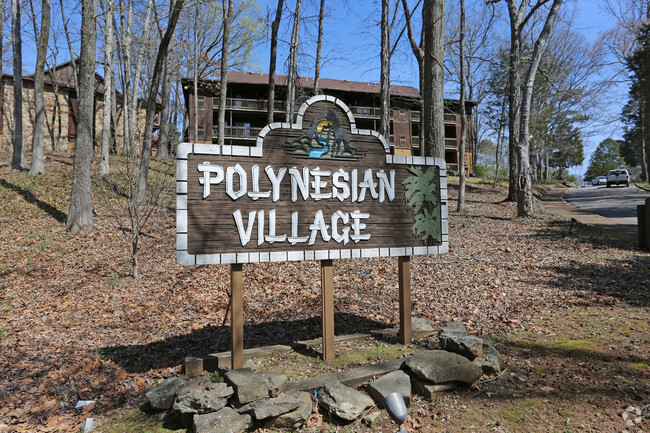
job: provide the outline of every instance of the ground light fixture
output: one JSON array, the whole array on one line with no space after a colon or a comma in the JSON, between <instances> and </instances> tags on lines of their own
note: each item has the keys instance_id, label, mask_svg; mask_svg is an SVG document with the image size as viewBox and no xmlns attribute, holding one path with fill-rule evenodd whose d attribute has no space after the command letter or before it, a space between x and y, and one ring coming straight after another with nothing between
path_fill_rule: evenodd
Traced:
<instances>
[{"instance_id":1,"label":"ground light fixture","mask_svg":"<svg viewBox=\"0 0 650 433\"><path fill-rule=\"evenodd\" d=\"M403 398L401 394L397 392L395 392L386 396L384 400L384 405L389 415L398 425L399 429L396 433L407 433L406 429L402 427L403 422L407 419L407 409Z\"/></svg>"}]
</instances>

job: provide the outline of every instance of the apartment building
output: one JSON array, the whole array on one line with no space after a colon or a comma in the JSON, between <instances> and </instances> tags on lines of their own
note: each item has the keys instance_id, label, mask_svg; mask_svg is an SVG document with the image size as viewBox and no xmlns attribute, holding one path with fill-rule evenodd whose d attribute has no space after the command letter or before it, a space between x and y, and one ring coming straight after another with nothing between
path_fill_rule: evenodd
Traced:
<instances>
[{"instance_id":1,"label":"apartment building","mask_svg":"<svg viewBox=\"0 0 650 433\"><path fill-rule=\"evenodd\" d=\"M225 117L224 138L226 144L254 145L258 134L267 123L268 99L268 74L230 71L228 75L228 82ZM387 138L394 154L400 155L419 155L421 130L420 107L420 97L418 89L409 86L391 85L390 94L390 134ZM322 93L337 97L351 109L359 129L379 130L380 117L380 84L330 79L319 79L319 87ZM197 142L216 143L218 134L217 122L218 118L219 80L200 80L198 87L198 114L194 115L194 88L192 79L183 79L182 84L189 121L184 134L184 141L194 141L195 121L198 128ZM460 140L460 104L458 100L445 99L445 158L448 168L458 170ZM274 121L286 122L285 100L287 76L276 76L276 95L274 103ZM468 100L465 105L469 125L466 152L466 168L468 173L472 173L473 161L472 113L476 103ZM297 93L296 113L301 104L313 94L314 82L313 78L300 77Z\"/></svg>"}]
</instances>

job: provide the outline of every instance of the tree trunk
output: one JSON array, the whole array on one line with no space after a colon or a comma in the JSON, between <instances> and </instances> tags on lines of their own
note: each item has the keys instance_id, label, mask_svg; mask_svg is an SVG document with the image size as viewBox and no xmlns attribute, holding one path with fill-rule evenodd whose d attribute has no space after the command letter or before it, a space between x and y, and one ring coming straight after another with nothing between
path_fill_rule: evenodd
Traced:
<instances>
[{"instance_id":1,"label":"tree trunk","mask_svg":"<svg viewBox=\"0 0 650 433\"><path fill-rule=\"evenodd\" d=\"M642 171L641 175L645 182L650 182L650 155L648 155L648 145L647 147L648 140L646 140L645 122L647 115L647 109L645 108L646 102L644 101L640 101L640 110L641 132L641 161ZM649 12L650 10L650 3L649 5Z\"/></svg>"},{"instance_id":2,"label":"tree trunk","mask_svg":"<svg viewBox=\"0 0 650 433\"><path fill-rule=\"evenodd\" d=\"M93 218L91 200L91 163L93 147L93 136L95 77L96 31L97 0L82 0L81 47L79 61L79 81L82 85L79 89L78 108L78 123L72 186L70 197L70 207L66 227L73 232L90 228L93 224Z\"/></svg>"},{"instance_id":3,"label":"tree trunk","mask_svg":"<svg viewBox=\"0 0 650 433\"><path fill-rule=\"evenodd\" d=\"M35 110L34 123L34 129L32 149L32 159L29 174L34 175L45 173L44 158L44 130L45 118L44 95L44 74L50 27L50 0L42 0L42 10L40 36L38 42L36 66L34 80L34 106Z\"/></svg>"},{"instance_id":4,"label":"tree trunk","mask_svg":"<svg viewBox=\"0 0 650 433\"><path fill-rule=\"evenodd\" d=\"M290 58L288 75L287 80L286 114L286 121L293 124L294 112L294 107L296 100L297 74L297 61L298 49L299 33L301 13L301 0L297 0L292 32L290 47Z\"/></svg>"},{"instance_id":5,"label":"tree trunk","mask_svg":"<svg viewBox=\"0 0 650 433\"><path fill-rule=\"evenodd\" d=\"M443 95L444 77L444 24L445 0L424 0L423 7L424 59L424 80L423 97L424 113L422 121L424 137L425 156L444 158L444 99Z\"/></svg>"},{"instance_id":6,"label":"tree trunk","mask_svg":"<svg viewBox=\"0 0 650 433\"><path fill-rule=\"evenodd\" d=\"M465 171L465 156L467 132L467 118L465 106L466 97L465 80L465 0L460 0L460 59L459 77L460 87L460 101L461 123L460 145L459 154L459 187L457 207L457 211L462 211L465 206L466 172Z\"/></svg>"},{"instance_id":7,"label":"tree trunk","mask_svg":"<svg viewBox=\"0 0 650 433\"><path fill-rule=\"evenodd\" d=\"M511 40L509 64L508 77L508 84L509 122L508 126L509 140L509 184L508 201L517 201L517 181L519 173L518 159L516 155L516 150L519 146L519 136L521 88L520 62L521 26L522 15L516 8L515 0L508 0L508 7L510 15L511 31Z\"/></svg>"},{"instance_id":8,"label":"tree trunk","mask_svg":"<svg viewBox=\"0 0 650 433\"><path fill-rule=\"evenodd\" d=\"M75 89L78 93L79 85L78 72L76 62L76 56L74 52L68 28L68 21L65 15L65 10L63 0L59 1L61 13L61 17L64 28L64 32L65 34L71 61L74 82L75 86Z\"/></svg>"},{"instance_id":9,"label":"tree trunk","mask_svg":"<svg viewBox=\"0 0 650 433\"><path fill-rule=\"evenodd\" d=\"M275 18L271 25L271 40L269 72L268 97L267 118L267 124L273 123L274 117L275 89L275 75L277 56L277 43L279 24L280 24L283 6L283 0L278 0Z\"/></svg>"},{"instance_id":10,"label":"tree trunk","mask_svg":"<svg viewBox=\"0 0 650 433\"><path fill-rule=\"evenodd\" d=\"M105 21L106 25L105 38L104 88L103 124L102 133L101 156L99 166L99 170L100 174L105 175L109 173L110 169L109 161L110 147L113 132L111 128L112 120L112 89L114 85L113 74L114 67L113 60L113 9L114 7L113 0L107 0L105 11Z\"/></svg>"},{"instance_id":11,"label":"tree trunk","mask_svg":"<svg viewBox=\"0 0 650 433\"><path fill-rule=\"evenodd\" d=\"M390 140L390 49L390 37L389 22L390 0L382 0L381 23L381 44L380 61L381 65L380 76L380 115L379 132L388 140Z\"/></svg>"},{"instance_id":12,"label":"tree trunk","mask_svg":"<svg viewBox=\"0 0 650 433\"><path fill-rule=\"evenodd\" d=\"M169 21L165 34L160 43L152 74L152 81L147 101L146 113L146 117L143 142L137 188L137 200L142 203L146 198L146 194L148 178L148 173L151 154L151 147L153 127L153 123L156 112L156 101L160 84L162 67L167 55L169 47L180 13L183 8L185 0L176 0Z\"/></svg>"},{"instance_id":13,"label":"tree trunk","mask_svg":"<svg viewBox=\"0 0 650 433\"><path fill-rule=\"evenodd\" d=\"M423 95L424 83L424 32L421 32L421 36L419 45L415 40L411 20L411 16L408 5L407 0L402 0L402 4L406 20L409 40L411 47L418 64L419 80L420 102L420 118L423 119L424 115L424 99ZM420 155L425 155L424 134L422 126L422 121L421 119L418 144L419 144Z\"/></svg>"},{"instance_id":14,"label":"tree trunk","mask_svg":"<svg viewBox=\"0 0 650 433\"><path fill-rule=\"evenodd\" d=\"M194 86L193 93L193 113L194 117L193 140L194 144L198 142L198 125L199 121L198 110L198 85L199 71L198 73L199 66L198 33L199 2L197 1L195 5L195 17L194 40L194 69L193 82Z\"/></svg>"},{"instance_id":15,"label":"tree trunk","mask_svg":"<svg viewBox=\"0 0 650 433\"><path fill-rule=\"evenodd\" d=\"M128 15L125 15L124 4L124 0L120 0L121 37L121 48L119 52L123 58L117 61L122 65L122 72L121 76L123 89L130 89L132 85L131 55L132 33L131 35L132 19L132 7L130 1L129 6ZM133 135L130 129L131 122L130 117L131 114L129 109L130 105L131 92L125 90L122 96L122 112L123 142L124 152L129 155L132 155L133 146L132 137Z\"/></svg>"},{"instance_id":16,"label":"tree trunk","mask_svg":"<svg viewBox=\"0 0 650 433\"><path fill-rule=\"evenodd\" d=\"M4 10L4 1L0 10L0 52L2 51L2 47L4 47L4 21L5 17ZM2 56L0 56L0 103L2 103L6 100L4 92L4 81ZM0 152L4 152L4 137L0 136ZM4 121L4 119L0 119L0 121Z\"/></svg>"},{"instance_id":17,"label":"tree trunk","mask_svg":"<svg viewBox=\"0 0 650 433\"><path fill-rule=\"evenodd\" d=\"M222 42L221 65L221 74L218 113L218 144L222 146L224 145L224 137L225 127L224 129L227 92L228 59L229 51L229 38L233 12L234 4L233 0L227 0L227 9L225 4L223 4L223 31Z\"/></svg>"},{"instance_id":18,"label":"tree trunk","mask_svg":"<svg viewBox=\"0 0 650 433\"><path fill-rule=\"evenodd\" d=\"M500 123L497 134L497 139L495 155L495 170L494 185L498 184L500 165L500 161L502 150L501 151L502 143L502 136L504 125Z\"/></svg>"},{"instance_id":19,"label":"tree trunk","mask_svg":"<svg viewBox=\"0 0 650 433\"><path fill-rule=\"evenodd\" d=\"M151 23L151 17L153 6L153 0L148 0L143 27L143 42L140 46L137 55L135 63L136 67L133 77L132 93L131 100L129 120L130 124L129 129L131 134L130 139L132 143L136 143L136 130L137 130L138 108L140 97L139 93L142 73L142 68L145 62L144 58L149 39L150 39Z\"/></svg>"},{"instance_id":20,"label":"tree trunk","mask_svg":"<svg viewBox=\"0 0 650 433\"><path fill-rule=\"evenodd\" d=\"M161 99L162 107L160 117L160 123L158 139L158 150L156 156L156 160L164 161L169 160L169 126L170 104L171 83L170 60L170 49L163 70Z\"/></svg>"},{"instance_id":21,"label":"tree trunk","mask_svg":"<svg viewBox=\"0 0 650 433\"><path fill-rule=\"evenodd\" d=\"M517 198L518 208L518 216L534 216L534 210L533 205L532 182L530 168L529 152L530 146L530 135L529 131L532 96L535 77L549 35L552 30L562 2L562 0L554 0L542 30L535 43L531 61L526 74L526 78L524 83L521 108L520 141L517 147L517 156L520 170L518 178L518 194Z\"/></svg>"},{"instance_id":22,"label":"tree trunk","mask_svg":"<svg viewBox=\"0 0 650 433\"><path fill-rule=\"evenodd\" d=\"M319 86L320 75L321 61L322 42L323 36L324 10L325 0L320 0L319 19L319 23L317 44L316 57L314 79L314 93L317 95L322 93Z\"/></svg>"},{"instance_id":23,"label":"tree trunk","mask_svg":"<svg viewBox=\"0 0 650 433\"><path fill-rule=\"evenodd\" d=\"M24 166L24 156L22 134L22 87L22 46L20 18L20 7L19 0L12 0L12 28L13 42L12 40L13 54L14 84L14 126L13 151L11 167L16 170L21 170Z\"/></svg>"}]
</instances>

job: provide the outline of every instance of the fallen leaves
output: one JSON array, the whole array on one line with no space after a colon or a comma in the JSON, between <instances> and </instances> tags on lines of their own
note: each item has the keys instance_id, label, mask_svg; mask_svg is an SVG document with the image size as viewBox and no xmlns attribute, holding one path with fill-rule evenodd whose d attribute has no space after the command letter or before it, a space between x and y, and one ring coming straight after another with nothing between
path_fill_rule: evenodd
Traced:
<instances>
[{"instance_id":1,"label":"fallen leaves","mask_svg":"<svg viewBox=\"0 0 650 433\"><path fill-rule=\"evenodd\" d=\"M15 431L52 431L56 425L63 431L73 431L88 414L136 404L154 380L180 373L184 357L229 350L228 315L229 270L227 266L183 267L176 263L174 213L163 214L151 231L158 239L146 239L140 259L141 280L135 281L129 275L127 251L113 228L112 220L100 210L93 230L70 235L62 224L10 189L0 186L0 222L3 232L0 243L0 429L8 426ZM514 203L502 203L507 191L474 184L468 194L468 213L450 212L450 251L447 255L411 258L413 315L426 317L439 326L450 320L463 321L471 331L497 337L515 329L529 330L530 317L579 305L614 305L621 302L648 302L647 294L639 288L648 277L647 257L626 247L608 244L583 229L575 229L581 236L567 237L564 222L543 214L531 219L517 219ZM320 337L320 278L318 261L244 265L244 293L245 347L286 343ZM335 334L348 334L392 327L398 322L397 263L395 259L335 260ZM59 209L65 210L67 189L65 181L32 191L35 197ZM10 185L27 182L26 174L0 169L0 178ZM54 157L46 179L65 178L69 166L58 165ZM74 406L79 399L97 401L93 407L77 411ZM320 427L324 421L318 412L310 418L311 427ZM634 287L623 294L623 287ZM539 325L532 332L544 331Z\"/></svg>"}]
</instances>

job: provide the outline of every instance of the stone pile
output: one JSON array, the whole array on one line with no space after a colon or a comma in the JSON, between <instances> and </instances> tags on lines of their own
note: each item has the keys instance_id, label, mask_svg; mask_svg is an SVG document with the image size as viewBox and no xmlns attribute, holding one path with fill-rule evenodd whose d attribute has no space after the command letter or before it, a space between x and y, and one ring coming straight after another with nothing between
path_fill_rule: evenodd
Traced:
<instances>
[{"instance_id":1,"label":"stone pile","mask_svg":"<svg viewBox=\"0 0 650 433\"><path fill-rule=\"evenodd\" d=\"M259 427L296 430L305 424L317 405L325 411L341 420L351 422L362 417L367 423L375 419L387 395L399 391L408 406L413 392L432 400L434 393L453 389L460 384L473 384L485 372L489 374L498 373L501 368L500 356L487 339L469 335L462 324L448 324L439 335L440 346L447 350L429 350L413 353L396 365L395 370L369 382L362 391L335 380L328 380L317 386L297 387L295 382L290 387L285 376L272 372L255 372L247 368L228 371L224 377L225 382L213 382L206 376L186 380L176 377L170 378L145 394L152 409L159 411L172 411L183 416L195 433L232 433L243 432Z\"/></svg>"}]
</instances>

